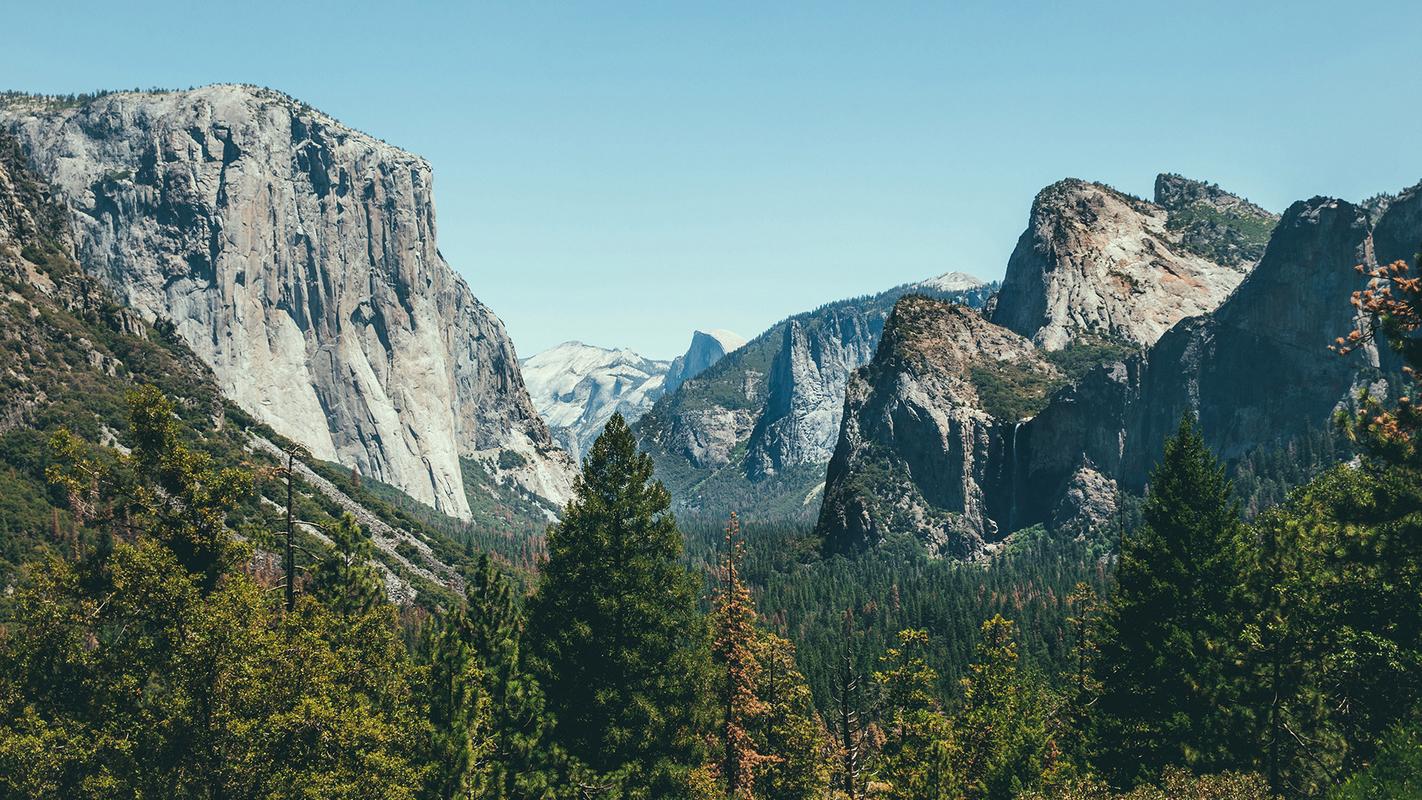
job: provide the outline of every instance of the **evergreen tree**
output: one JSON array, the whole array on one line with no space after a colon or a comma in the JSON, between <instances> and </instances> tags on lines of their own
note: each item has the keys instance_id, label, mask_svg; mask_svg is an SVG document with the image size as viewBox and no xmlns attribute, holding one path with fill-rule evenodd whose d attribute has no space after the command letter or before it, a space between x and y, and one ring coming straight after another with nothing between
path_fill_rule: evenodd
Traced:
<instances>
[{"instance_id":1,"label":"evergreen tree","mask_svg":"<svg viewBox=\"0 0 1422 800\"><path fill-rule=\"evenodd\" d=\"M755 739L762 744L762 751L777 758L762 765L762 773L756 784L756 796L768 800L818 800L826 795L830 780L832 751L827 731L815 710L810 690L796 665L793 644L771 633L762 633L758 649L760 666L755 694L765 702L765 712L759 719Z\"/></svg>"},{"instance_id":2,"label":"evergreen tree","mask_svg":"<svg viewBox=\"0 0 1422 800\"><path fill-rule=\"evenodd\" d=\"M1035 787L1053 768L1057 750L1047 726L1055 704L1054 699L1021 673L1012 622L997 615L982 625L978 656L963 682L961 707L952 720L956 738L954 756L962 786L961 796L970 800L1006 800Z\"/></svg>"},{"instance_id":3,"label":"evergreen tree","mask_svg":"<svg viewBox=\"0 0 1422 800\"><path fill-rule=\"evenodd\" d=\"M1097 676L1102 688L1095 714L1097 765L1115 782L1129 784L1158 775L1166 764L1181 763L1209 772L1233 762L1229 712L1235 704L1229 697L1228 650L1238 623L1230 621L1231 593L1239 580L1234 547L1239 514L1223 469L1208 450L1192 416L1183 416L1177 434L1166 442L1163 460L1152 473L1141 526L1122 540L1115 584L1102 620Z\"/></svg>"},{"instance_id":4,"label":"evergreen tree","mask_svg":"<svg viewBox=\"0 0 1422 800\"><path fill-rule=\"evenodd\" d=\"M885 708L885 741L878 754L876 779L883 784L882 795L893 800L950 800L961 797L964 788L954 770L953 731L938 699L938 673L927 665L924 655L928 644L927 632L920 630L905 630L900 633L898 646L888 649L882 660L884 669L873 674Z\"/></svg>"},{"instance_id":5,"label":"evergreen tree","mask_svg":"<svg viewBox=\"0 0 1422 800\"><path fill-rule=\"evenodd\" d=\"M1244 533L1244 576L1239 597L1247 615L1240 636L1243 663L1248 674L1248 688L1242 703L1249 716L1239 721L1256 732L1250 753L1274 792L1298 796L1316 796L1333 783L1340 772L1347 747L1331 717L1334 703L1327 688L1330 631L1325 630L1327 569L1322 555L1330 537L1317 535L1323 530L1309 507L1310 486L1295 493L1287 505L1265 511Z\"/></svg>"},{"instance_id":6,"label":"evergreen tree","mask_svg":"<svg viewBox=\"0 0 1422 800\"><path fill-rule=\"evenodd\" d=\"M429 718L432 728L431 759L436 768L431 773L427 794L431 799L456 798L467 800L490 797L491 763L496 744L493 738L489 697L475 651L467 639L468 621L461 609L448 613L432 630L429 646L428 700Z\"/></svg>"},{"instance_id":7,"label":"evergreen tree","mask_svg":"<svg viewBox=\"0 0 1422 800\"><path fill-rule=\"evenodd\" d=\"M199 586L204 592L211 591L223 569L230 565L232 548L227 526L227 513L252 486L250 474L233 467L217 468L208 454L192 449L182 441L173 401L152 385L135 388L128 396L131 431L134 444L131 456L135 473L141 477L135 491L135 506L130 512L139 518L145 531L164 542L172 550L182 567L199 576Z\"/></svg>"},{"instance_id":8,"label":"evergreen tree","mask_svg":"<svg viewBox=\"0 0 1422 800\"><path fill-rule=\"evenodd\" d=\"M548 738L550 724L540 686L526 668L520 646L522 619L510 579L483 553L466 585L466 637L481 666L490 703L493 751L490 760L490 780L487 798L544 798L553 789L559 767L557 750Z\"/></svg>"},{"instance_id":9,"label":"evergreen tree","mask_svg":"<svg viewBox=\"0 0 1422 800\"><path fill-rule=\"evenodd\" d=\"M318 599L334 611L352 617L369 613L385 601L384 589L377 569L373 566L374 548L369 536L360 526L352 514L346 512L329 531L332 548L315 567L312 576L313 592Z\"/></svg>"},{"instance_id":10,"label":"evergreen tree","mask_svg":"<svg viewBox=\"0 0 1422 800\"><path fill-rule=\"evenodd\" d=\"M756 617L749 591L739 575L743 549L737 517L732 513L726 532L720 589L715 598L712 619L714 635L712 655L717 669L722 718L721 725L721 756L718 766L718 774L728 800L745 800L753 796L757 773L765 764L777 761L777 756L760 752L751 732L769 709L756 692L761 666L757 653Z\"/></svg>"},{"instance_id":11,"label":"evergreen tree","mask_svg":"<svg viewBox=\"0 0 1422 800\"><path fill-rule=\"evenodd\" d=\"M682 538L668 509L670 496L660 482L652 482L652 459L637 451L635 438L621 415L614 415L588 454L561 522L548 529L548 559L531 603L528 642L555 721L556 739L575 757L601 773L626 772L635 792L672 796L703 759L700 750L709 723L705 689L709 666L705 621L696 613L696 590L692 576L680 562Z\"/></svg>"}]
</instances>

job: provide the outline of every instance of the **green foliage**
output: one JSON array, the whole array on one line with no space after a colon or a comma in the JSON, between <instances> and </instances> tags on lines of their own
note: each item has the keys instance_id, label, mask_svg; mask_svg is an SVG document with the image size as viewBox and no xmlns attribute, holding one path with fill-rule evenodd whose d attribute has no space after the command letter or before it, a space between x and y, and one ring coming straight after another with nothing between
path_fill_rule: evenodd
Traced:
<instances>
[{"instance_id":1,"label":"green foliage","mask_svg":"<svg viewBox=\"0 0 1422 800\"><path fill-rule=\"evenodd\" d=\"M490 778L486 798L545 798L567 767L563 755L549 737L552 722L538 681L527 669L519 641L524 628L521 609L517 606L511 580L485 556L480 557L478 566L466 585L467 609L462 617L465 626L460 629L482 669L490 702L493 729L492 756L488 761Z\"/></svg>"},{"instance_id":2,"label":"green foliage","mask_svg":"<svg viewBox=\"0 0 1422 800\"><path fill-rule=\"evenodd\" d=\"M229 573L206 594L165 545L144 536L133 544L118 542L110 553L76 564L52 560L29 569L18 590L15 621L0 648L0 794L12 796L112 797L121 796L209 797L214 793L226 796L322 797L412 796L406 787L418 784L420 772L412 758L420 729L409 693L410 673L387 613L342 623L315 603L303 602L295 614L283 615L268 594L241 573Z\"/></svg>"},{"instance_id":3,"label":"green foliage","mask_svg":"<svg viewBox=\"0 0 1422 800\"><path fill-rule=\"evenodd\" d=\"M1102 338L1082 337L1061 350L1045 353L1046 359L1057 367L1061 374L1055 376L1042 372L1023 362L1002 362L978 364L971 368L971 377L983 409L998 420L1015 421L1034 416L1046 407L1052 396L1063 386L1075 383L1096 367L1124 359L1137 351L1127 343Z\"/></svg>"},{"instance_id":4,"label":"green foliage","mask_svg":"<svg viewBox=\"0 0 1422 800\"><path fill-rule=\"evenodd\" d=\"M1147 784L1125 793L1114 792L1104 782L1092 777L1075 779L1049 791L1028 793L1022 796L1022 800L1277 800L1261 777L1247 773L1223 773L1215 775L1196 776L1181 768L1172 766L1165 769L1159 784Z\"/></svg>"},{"instance_id":5,"label":"green foliage","mask_svg":"<svg viewBox=\"0 0 1422 800\"><path fill-rule=\"evenodd\" d=\"M384 587L377 570L372 564L374 549L369 536L358 524L354 516L348 513L342 516L335 525L328 529L331 549L312 571L312 594L336 613L348 616L359 616L369 613L384 602Z\"/></svg>"},{"instance_id":6,"label":"green foliage","mask_svg":"<svg viewBox=\"0 0 1422 800\"><path fill-rule=\"evenodd\" d=\"M1167 218L1167 228L1182 233L1182 241L1186 249L1221 264L1246 264L1255 262L1261 257L1278 220L1266 215L1242 213L1230 213L1205 202L1198 202L1184 207L1171 210Z\"/></svg>"},{"instance_id":7,"label":"green foliage","mask_svg":"<svg viewBox=\"0 0 1422 800\"><path fill-rule=\"evenodd\" d=\"M1418 520L1422 510L1422 491L1413 468L1365 459L1357 466L1338 466L1293 494L1286 504L1259 517L1244 542L1251 559L1242 597L1250 616L1242 637L1251 690L1246 703L1257 732L1256 761L1278 789L1314 796L1374 759L1393 726L1413 720L1422 690L1422 614L1413 598L1422 595L1422 547L1418 547Z\"/></svg>"},{"instance_id":8,"label":"green foliage","mask_svg":"<svg viewBox=\"0 0 1422 800\"><path fill-rule=\"evenodd\" d=\"M965 799L1006 800L1038 785L1052 769L1056 748L1049 729L1058 701L1020 671L1012 622L996 616L983 624L977 659L962 684L961 707L954 719L956 760Z\"/></svg>"},{"instance_id":9,"label":"green foliage","mask_svg":"<svg viewBox=\"0 0 1422 800\"><path fill-rule=\"evenodd\" d=\"M1081 336L1076 338L1066 347L1056 351L1045 353L1045 357L1062 371L1066 383L1076 383L1087 373L1101 365L1121 361L1138 352L1137 347L1125 341L1102 337Z\"/></svg>"},{"instance_id":10,"label":"green foliage","mask_svg":"<svg viewBox=\"0 0 1422 800\"><path fill-rule=\"evenodd\" d=\"M765 710L751 730L761 752L774 756L774 760L762 765L756 781L756 796L768 800L815 800L824 797L830 783L832 751L826 729L816 712L811 692L796 664L793 646L789 641L770 633L762 632L758 645L759 669L754 693L765 703Z\"/></svg>"},{"instance_id":11,"label":"green foliage","mask_svg":"<svg viewBox=\"0 0 1422 800\"><path fill-rule=\"evenodd\" d=\"M982 409L998 420L1015 421L1033 416L1045 407L1055 389L1062 385L1061 379L1023 362L974 363L970 373Z\"/></svg>"},{"instance_id":12,"label":"green foliage","mask_svg":"<svg viewBox=\"0 0 1422 800\"><path fill-rule=\"evenodd\" d=\"M1392 730L1384 740L1382 748L1372 764L1329 794L1330 800L1422 800L1422 737L1416 730L1399 727Z\"/></svg>"},{"instance_id":13,"label":"green foliage","mask_svg":"<svg viewBox=\"0 0 1422 800\"><path fill-rule=\"evenodd\" d=\"M489 696L484 673L479 666L477 654L465 634L468 625L462 611L457 610L446 615L431 630L427 649L429 656L427 687L429 721L432 727L431 761L442 768L431 771L426 794L431 798L471 798L488 796L492 777L491 760L497 746L493 738Z\"/></svg>"},{"instance_id":14,"label":"green foliage","mask_svg":"<svg viewBox=\"0 0 1422 800\"><path fill-rule=\"evenodd\" d=\"M875 672L873 677L886 710L884 721L885 740L877 756L875 778L882 786L880 793L886 797L901 800L942 798L946 800L962 796L962 778L956 773L954 732L938 698L938 674L927 663L925 657L929 640L926 631L910 629L900 632L898 646L889 648L881 659L883 669Z\"/></svg>"},{"instance_id":15,"label":"green foliage","mask_svg":"<svg viewBox=\"0 0 1422 800\"><path fill-rule=\"evenodd\" d=\"M1229 617L1231 588L1238 584L1239 569L1233 547L1239 514L1223 470L1206 447L1195 422L1187 414L1174 437L1166 442L1163 460L1152 473L1142 526L1122 539L1115 583L1102 624L1097 676L1102 686L1095 714L1098 767L1120 784L1156 777L1167 764L1182 763L1194 768L1214 769L1233 762L1238 731L1227 718L1234 705L1224 653L1238 624Z\"/></svg>"},{"instance_id":16,"label":"green foliage","mask_svg":"<svg viewBox=\"0 0 1422 800\"><path fill-rule=\"evenodd\" d=\"M696 610L696 584L681 562L681 536L668 512L669 496L660 483L651 483L651 458L637 452L635 439L620 415L615 415L588 454L561 522L549 530L549 555L530 606L529 643L535 669L556 719L555 738L575 757L600 773L624 774L636 792L671 793L686 785L691 771L703 762L700 737L709 731L707 708L708 647L705 624Z\"/></svg>"}]
</instances>

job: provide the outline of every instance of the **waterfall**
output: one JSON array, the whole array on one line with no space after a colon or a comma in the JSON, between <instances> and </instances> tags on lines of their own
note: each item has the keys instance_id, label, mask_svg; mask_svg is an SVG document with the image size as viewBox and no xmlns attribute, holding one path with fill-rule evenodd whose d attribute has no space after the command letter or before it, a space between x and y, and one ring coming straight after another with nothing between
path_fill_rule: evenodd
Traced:
<instances>
[{"instance_id":1,"label":"waterfall","mask_svg":"<svg viewBox=\"0 0 1422 800\"><path fill-rule=\"evenodd\" d=\"M1019 473L1018 434L1023 422L1020 420L1015 422L1012 430L1011 443L1010 472L1010 499L1006 533L1010 533L1015 530L1018 500L1018 477Z\"/></svg>"}]
</instances>

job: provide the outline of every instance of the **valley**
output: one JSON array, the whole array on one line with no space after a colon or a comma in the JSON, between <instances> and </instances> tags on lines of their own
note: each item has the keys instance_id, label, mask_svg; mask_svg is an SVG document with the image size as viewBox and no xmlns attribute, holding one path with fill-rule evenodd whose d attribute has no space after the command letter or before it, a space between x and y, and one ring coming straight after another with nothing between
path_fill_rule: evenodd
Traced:
<instances>
[{"instance_id":1,"label":"valley","mask_svg":"<svg viewBox=\"0 0 1422 800\"><path fill-rule=\"evenodd\" d=\"M688 347L673 359L649 358L591 331L538 353L520 354L501 320L439 250L431 164L272 88L216 83L188 90L0 97L0 795L586 798L1156 798L1332 798L1412 751L1422 682L1416 533L1419 421L1414 403L1422 183L1371 199L1301 198L1277 214L1211 183L1162 172L1149 199L1071 177L1021 199L1027 223L1005 264L943 274L791 313L748 339L723 328L670 332Z\"/></svg>"}]
</instances>

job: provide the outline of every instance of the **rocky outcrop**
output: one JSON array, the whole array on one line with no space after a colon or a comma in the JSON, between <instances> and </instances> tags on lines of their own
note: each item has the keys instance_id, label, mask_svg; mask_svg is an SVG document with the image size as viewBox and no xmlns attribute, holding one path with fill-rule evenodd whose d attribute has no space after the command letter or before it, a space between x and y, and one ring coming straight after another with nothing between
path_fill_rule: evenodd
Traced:
<instances>
[{"instance_id":1,"label":"rocky outcrop","mask_svg":"<svg viewBox=\"0 0 1422 800\"><path fill-rule=\"evenodd\" d=\"M754 480L773 475L794 464L827 463L838 437L846 385L852 372L870 360L882 334L884 317L853 306L839 306L813 319L790 319L783 327L782 341L771 366L766 403L748 442L747 475Z\"/></svg>"},{"instance_id":2,"label":"rocky outcrop","mask_svg":"<svg viewBox=\"0 0 1422 800\"><path fill-rule=\"evenodd\" d=\"M1118 492L1141 493L1168 437L1186 412L1197 416L1208 445L1229 464L1257 450L1272 450L1329 427L1337 409L1348 404L1361 385L1385 389L1384 380L1400 368L1391 353L1369 345L1343 359L1326 349L1335 337L1353 328L1355 312L1347 300L1366 280L1353 267L1412 257L1422 243L1422 189L1420 185L1395 197L1372 223L1369 209L1329 197L1294 203L1278 222L1259 264L1216 311L1178 322L1150 348L1093 369L1057 390L1038 413L1019 423L990 422L965 411L967 393L960 388L965 375L984 374L958 355L943 355L934 338L895 337L907 354L900 356L884 348L851 384L840 443L830 469L819 526L828 550L846 552L896 534L914 534L935 552L972 557L985 549L979 542L1036 524L1070 531L1102 526L1114 512ZM930 310L919 326L942 338L962 321L947 309ZM936 379L946 389L924 390L925 364L954 374Z\"/></svg>"},{"instance_id":3,"label":"rocky outcrop","mask_svg":"<svg viewBox=\"0 0 1422 800\"><path fill-rule=\"evenodd\" d=\"M569 492L572 464L553 443L527 396L512 345L501 324L445 262L437 249L429 164L421 159L349 128L280 93L251 87L224 85L171 93L115 93L70 108L21 98L0 109L0 123L20 139L33 167L54 184L71 212L75 251L86 268L102 276L147 319L170 321L184 341L213 369L223 392L259 420L308 447L317 458L341 462L457 517L470 516L459 460L462 455L487 463L491 473L557 503Z\"/></svg>"},{"instance_id":4,"label":"rocky outcrop","mask_svg":"<svg viewBox=\"0 0 1422 800\"><path fill-rule=\"evenodd\" d=\"M686 382L704 372L723 358L746 344L746 340L733 332L721 329L714 329L710 331L695 330L691 342L685 354L675 358L667 368L662 390L667 393L674 392Z\"/></svg>"},{"instance_id":5,"label":"rocky outcrop","mask_svg":"<svg viewBox=\"0 0 1422 800\"><path fill-rule=\"evenodd\" d=\"M1079 338L1120 341L1149 346L1178 321L1213 310L1238 285L1253 264L1238 254L1221 264L1197 254L1200 248L1186 245L1185 234L1197 236L1195 227L1173 230L1167 208L1125 195L1104 185L1069 179L1049 186L1035 197L1028 224L1009 260L1003 284L991 317L992 321L1028 337L1046 350L1060 350ZM1192 192L1168 180L1164 199L1195 210ZM1223 193L1201 191L1199 204L1222 203Z\"/></svg>"},{"instance_id":6,"label":"rocky outcrop","mask_svg":"<svg viewBox=\"0 0 1422 800\"><path fill-rule=\"evenodd\" d=\"M664 380L671 362L647 359L630 350L614 350L568 341L522 361L522 373L532 400L556 440L576 458L587 451L614 413L620 413L630 424L640 418L663 392Z\"/></svg>"},{"instance_id":7,"label":"rocky outcrop","mask_svg":"<svg viewBox=\"0 0 1422 800\"><path fill-rule=\"evenodd\" d=\"M951 273L923 282L903 285L877 295L835 302L781 321L672 393L665 395L637 425L642 445L657 460L659 476L666 482L682 511L721 513L728 507L742 507L746 499L755 496L757 508L779 515L812 516L827 463L838 437L848 375L871 359L894 301L910 293L953 299L980 308L995 287L960 273Z\"/></svg>"},{"instance_id":8,"label":"rocky outcrop","mask_svg":"<svg viewBox=\"0 0 1422 800\"><path fill-rule=\"evenodd\" d=\"M1017 424L997 419L985 410L980 391L981 369L1008 369L1049 379L1059 375L1058 369L1041 356L1029 340L993 324L964 306L910 295L896 303L872 363L854 373L847 390L843 426L828 470L819 526L827 551L850 552L880 542L893 533L913 533L932 553L964 558L979 557L999 541L1010 525Z\"/></svg>"},{"instance_id":9,"label":"rocky outcrop","mask_svg":"<svg viewBox=\"0 0 1422 800\"><path fill-rule=\"evenodd\" d=\"M1236 291L1215 313L1181 322L1142 356L1098 371L1064 394L1024 426L1023 524L1067 522L1054 507L1079 468L1090 467L1111 481L1092 502L1099 508L1111 505L1115 488L1142 493L1150 471L1184 412L1197 415L1207 443L1222 459L1232 463L1256 449L1278 446L1314 430L1327 430L1334 413L1359 385L1378 379L1391 368L1387 355L1370 346L1344 360L1326 349L1336 336L1352 328L1354 312L1347 299L1363 283L1353 266L1373 263L1374 241L1365 209L1327 197L1291 205L1280 221L1260 263ZM1406 203L1396 210L1395 221L1410 211ZM1422 242L1422 225L1416 225L1411 234Z\"/></svg>"}]
</instances>

